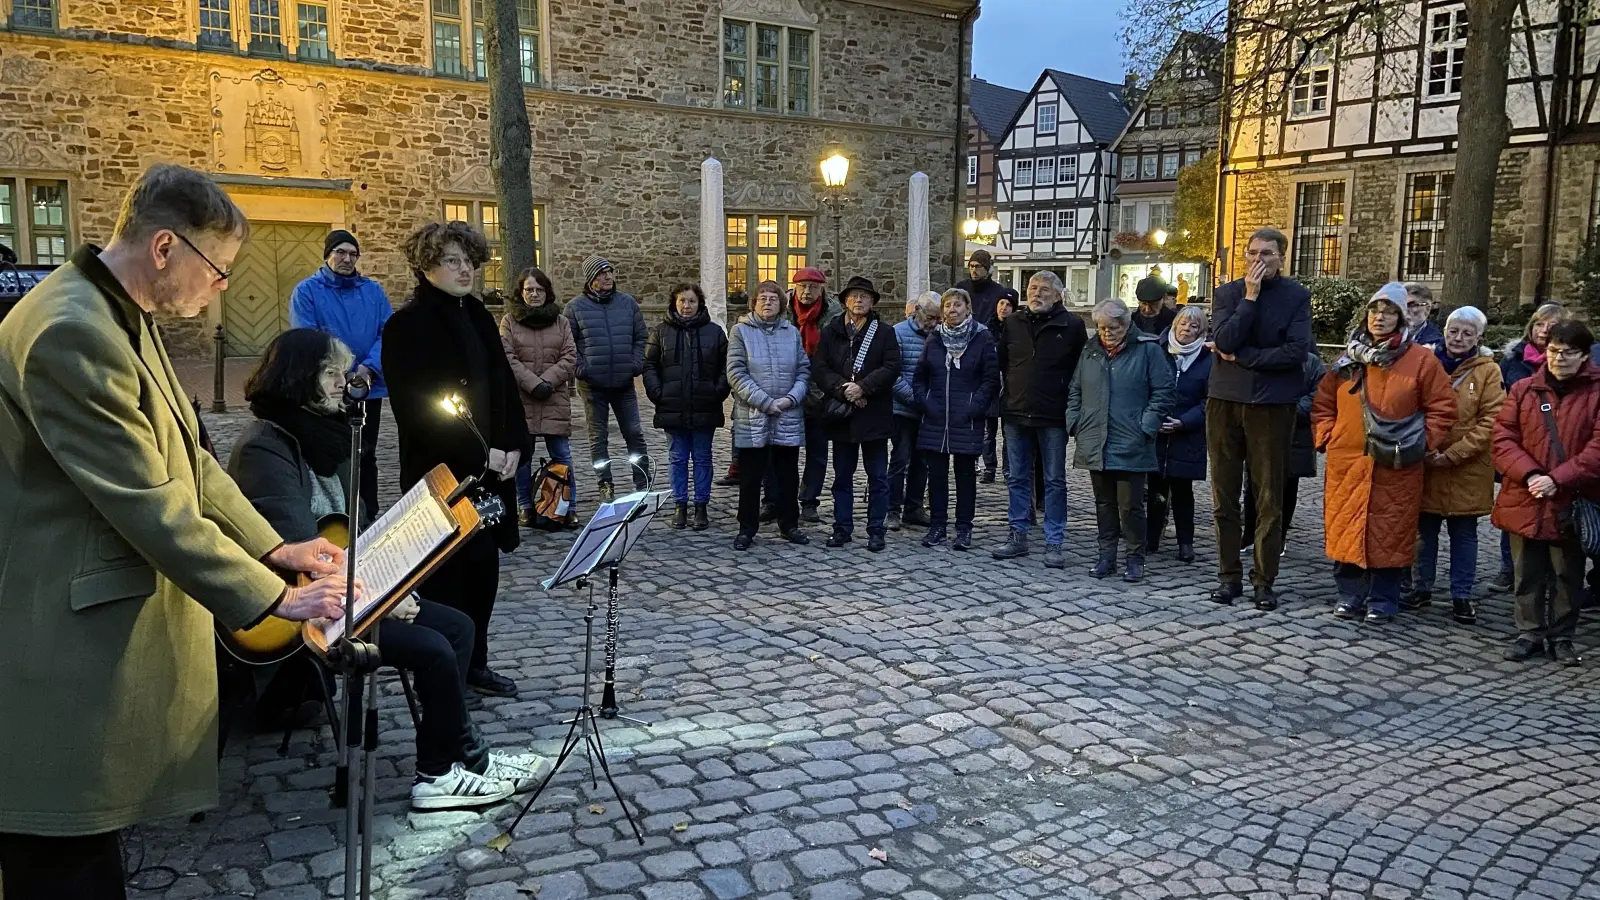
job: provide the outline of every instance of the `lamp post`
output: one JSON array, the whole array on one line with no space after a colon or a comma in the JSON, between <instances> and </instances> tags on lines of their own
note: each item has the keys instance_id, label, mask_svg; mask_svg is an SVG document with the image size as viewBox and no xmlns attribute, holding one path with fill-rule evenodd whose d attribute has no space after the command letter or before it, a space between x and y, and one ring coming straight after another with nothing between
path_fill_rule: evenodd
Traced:
<instances>
[{"instance_id":1,"label":"lamp post","mask_svg":"<svg viewBox=\"0 0 1600 900\"><path fill-rule=\"evenodd\" d=\"M837 294L839 287L839 273L842 266L842 245L841 230L842 210L846 200L843 193L850 169L850 160L836 149L832 154L821 162L820 168L826 190L823 196L823 201L833 221L834 241L834 264L832 268L833 291Z\"/></svg>"},{"instance_id":2,"label":"lamp post","mask_svg":"<svg viewBox=\"0 0 1600 900\"><path fill-rule=\"evenodd\" d=\"M966 240L989 244L993 243L998 233L1000 225L997 219L990 217L982 220L971 218L966 219L962 224L962 233Z\"/></svg>"}]
</instances>

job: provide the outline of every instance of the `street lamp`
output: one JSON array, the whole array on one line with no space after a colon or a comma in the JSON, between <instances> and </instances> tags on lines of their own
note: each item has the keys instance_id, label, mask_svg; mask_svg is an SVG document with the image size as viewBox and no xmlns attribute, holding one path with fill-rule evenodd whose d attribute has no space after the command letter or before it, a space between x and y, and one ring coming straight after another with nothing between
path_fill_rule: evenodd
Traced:
<instances>
[{"instance_id":1,"label":"street lamp","mask_svg":"<svg viewBox=\"0 0 1600 900\"><path fill-rule=\"evenodd\" d=\"M842 249L841 228L842 210L846 200L843 193L850 169L850 160L840 152L836 150L819 164L826 190L823 196L823 202L828 210L833 222L834 238L834 262L832 274L833 289L836 295L839 288L839 274L842 267Z\"/></svg>"},{"instance_id":2,"label":"street lamp","mask_svg":"<svg viewBox=\"0 0 1600 900\"><path fill-rule=\"evenodd\" d=\"M1167 241L1169 236L1165 230L1158 229L1153 232L1151 236L1155 244L1159 247L1163 247Z\"/></svg>"},{"instance_id":3,"label":"street lamp","mask_svg":"<svg viewBox=\"0 0 1600 900\"><path fill-rule=\"evenodd\" d=\"M969 240L973 239L978 235L980 226L978 220L974 218L968 218L963 222L962 229L964 237Z\"/></svg>"},{"instance_id":4,"label":"street lamp","mask_svg":"<svg viewBox=\"0 0 1600 900\"><path fill-rule=\"evenodd\" d=\"M980 222L978 228L980 236L992 240L997 236L1000 229L1000 224L997 218L991 217Z\"/></svg>"}]
</instances>

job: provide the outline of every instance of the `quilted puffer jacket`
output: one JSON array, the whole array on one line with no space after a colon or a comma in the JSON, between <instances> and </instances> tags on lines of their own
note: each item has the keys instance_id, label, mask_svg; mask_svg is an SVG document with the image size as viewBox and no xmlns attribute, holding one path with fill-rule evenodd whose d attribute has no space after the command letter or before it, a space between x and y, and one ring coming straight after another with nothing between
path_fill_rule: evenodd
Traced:
<instances>
[{"instance_id":1,"label":"quilted puffer jacket","mask_svg":"<svg viewBox=\"0 0 1600 900\"><path fill-rule=\"evenodd\" d=\"M639 304L632 296L620 291L613 291L604 297L586 292L567 304L564 311L570 322L578 351L578 379L597 388L620 388L629 386L644 372L644 354L648 331Z\"/></svg>"},{"instance_id":2,"label":"quilted puffer jacket","mask_svg":"<svg viewBox=\"0 0 1600 900\"><path fill-rule=\"evenodd\" d=\"M1440 449L1445 464L1426 466L1422 512L1444 516L1483 516L1491 511L1494 498L1494 471L1491 455L1491 444L1495 422L1506 397L1499 368L1491 355L1485 351L1460 363L1451 377L1459 415Z\"/></svg>"},{"instance_id":3,"label":"quilted puffer jacket","mask_svg":"<svg viewBox=\"0 0 1600 900\"><path fill-rule=\"evenodd\" d=\"M919 361L924 351L930 332L917 330L912 320L908 319L896 324L893 329L901 353L901 371L893 389L892 413L897 416L920 420L925 412L917 401L913 384Z\"/></svg>"},{"instance_id":4,"label":"quilted puffer jacket","mask_svg":"<svg viewBox=\"0 0 1600 900\"><path fill-rule=\"evenodd\" d=\"M1567 507L1577 495L1600 503L1600 373L1591 362L1573 375L1563 397L1555 392L1555 381L1544 366L1514 385L1496 420L1492 448L1495 469L1503 475L1501 490L1495 502L1492 518L1494 526L1532 540L1555 541L1564 539ZM1527 491L1526 482L1534 474L1548 474L1558 486L1555 498L1535 498ZM1566 457L1564 462L1557 462L1541 404L1550 403Z\"/></svg>"},{"instance_id":5,"label":"quilted puffer jacket","mask_svg":"<svg viewBox=\"0 0 1600 900\"><path fill-rule=\"evenodd\" d=\"M748 314L733 327L728 346L727 378L735 401L733 409L733 434L735 448L758 448L770 446L798 447L804 445L805 423L802 405L810 384L810 362L803 350L799 329L782 317L771 323L764 322L752 312ZM787 396L794 402L788 411L772 412L772 402Z\"/></svg>"}]
</instances>

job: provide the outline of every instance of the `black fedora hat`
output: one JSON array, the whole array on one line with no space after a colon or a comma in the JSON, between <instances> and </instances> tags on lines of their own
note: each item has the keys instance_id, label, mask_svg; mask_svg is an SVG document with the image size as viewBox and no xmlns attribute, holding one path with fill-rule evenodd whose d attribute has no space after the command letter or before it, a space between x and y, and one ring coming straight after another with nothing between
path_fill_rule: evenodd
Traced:
<instances>
[{"instance_id":1,"label":"black fedora hat","mask_svg":"<svg viewBox=\"0 0 1600 900\"><path fill-rule=\"evenodd\" d=\"M865 292L871 296L875 305L881 300L881 296L875 288L872 281L862 276L854 276L849 279L840 294L840 298L845 298L853 291Z\"/></svg>"}]
</instances>

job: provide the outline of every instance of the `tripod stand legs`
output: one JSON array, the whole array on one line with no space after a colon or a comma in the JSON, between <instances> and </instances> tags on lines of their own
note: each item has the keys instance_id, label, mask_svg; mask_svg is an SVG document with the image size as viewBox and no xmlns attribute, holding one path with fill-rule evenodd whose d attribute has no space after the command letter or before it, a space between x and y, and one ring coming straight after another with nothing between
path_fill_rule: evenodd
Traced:
<instances>
[{"instance_id":1,"label":"tripod stand legs","mask_svg":"<svg viewBox=\"0 0 1600 900\"><path fill-rule=\"evenodd\" d=\"M644 844L642 833L632 811L616 783L608 765L600 739L598 723L593 707L584 705L570 722L569 732L551 770L526 802L523 808L507 830L508 834L513 833L525 816L581 742L589 762L593 787L598 788L598 779L594 773L594 763L597 758L600 766L639 843Z\"/></svg>"}]
</instances>

